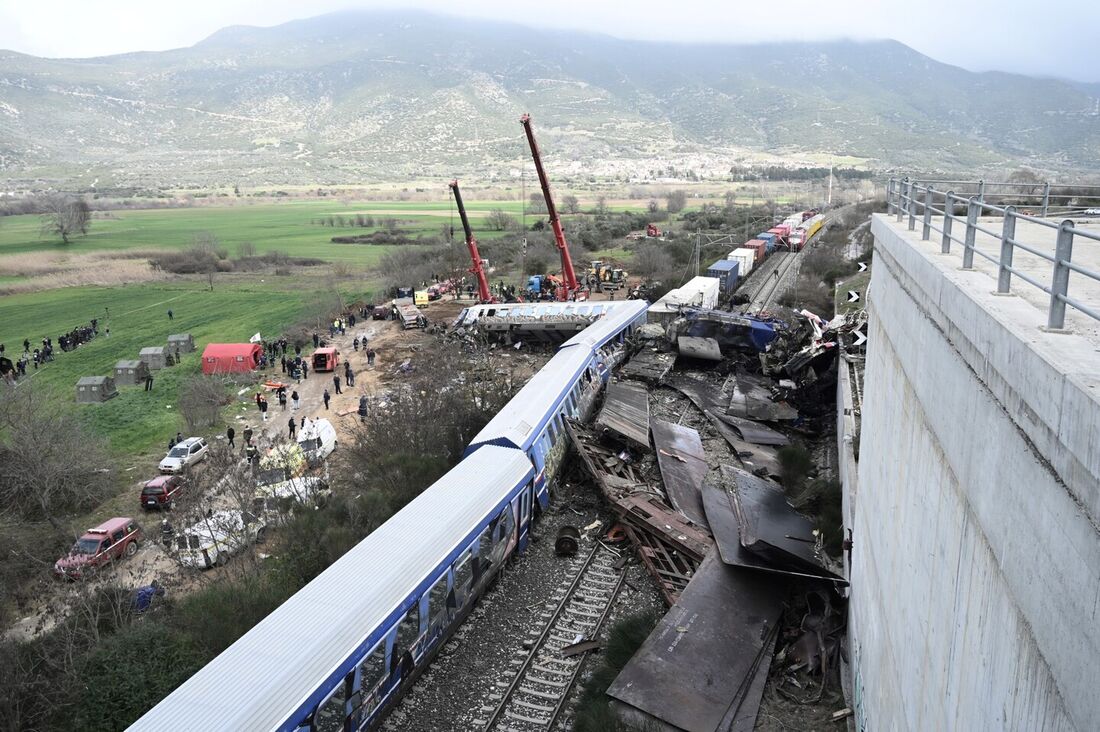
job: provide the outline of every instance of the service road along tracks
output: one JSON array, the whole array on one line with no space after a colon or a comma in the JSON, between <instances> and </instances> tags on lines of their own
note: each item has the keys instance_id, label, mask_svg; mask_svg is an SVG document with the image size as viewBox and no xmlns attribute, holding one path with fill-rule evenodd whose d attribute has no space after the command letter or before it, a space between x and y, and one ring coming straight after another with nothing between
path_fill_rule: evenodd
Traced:
<instances>
[{"instance_id":1,"label":"service road along tracks","mask_svg":"<svg viewBox=\"0 0 1100 732\"><path fill-rule=\"evenodd\" d=\"M481 711L488 716L476 722L484 730L498 730L502 732L532 732L551 729L559 715L580 670L585 654L563 655L563 649L582 640L595 640L624 581L625 570L615 567L620 553L598 541L587 557L574 559L575 569L571 578L558 589L547 603L547 608L533 619L543 621L542 625L535 623L528 641L511 662L507 673L515 674L511 681L504 679L496 683L501 692L490 695L490 702Z\"/></svg>"}]
</instances>

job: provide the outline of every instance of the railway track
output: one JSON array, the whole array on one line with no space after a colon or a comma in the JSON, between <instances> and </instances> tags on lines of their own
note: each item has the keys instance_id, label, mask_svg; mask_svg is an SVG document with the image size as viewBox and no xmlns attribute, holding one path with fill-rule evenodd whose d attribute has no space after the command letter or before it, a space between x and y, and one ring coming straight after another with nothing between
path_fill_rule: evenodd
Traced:
<instances>
[{"instance_id":1,"label":"railway track","mask_svg":"<svg viewBox=\"0 0 1100 732\"><path fill-rule=\"evenodd\" d=\"M558 718L581 667L585 653L564 657L562 650L580 640L595 639L624 581L625 572L614 565L620 554L598 541L587 557L575 559L576 569L571 578L554 593L540 617L545 621L541 631L534 629L524 651L519 651L509 666L514 678L497 682L500 694L490 694L490 703L481 708L486 717L475 722L482 729L503 732L532 732L550 730Z\"/></svg>"},{"instance_id":2,"label":"railway track","mask_svg":"<svg viewBox=\"0 0 1100 732\"><path fill-rule=\"evenodd\" d=\"M781 292L786 283L786 278L788 273L800 256L802 252L776 252L766 260L754 281L750 282L750 290L746 293L749 297L748 310L758 312L765 309L771 305Z\"/></svg>"}]
</instances>

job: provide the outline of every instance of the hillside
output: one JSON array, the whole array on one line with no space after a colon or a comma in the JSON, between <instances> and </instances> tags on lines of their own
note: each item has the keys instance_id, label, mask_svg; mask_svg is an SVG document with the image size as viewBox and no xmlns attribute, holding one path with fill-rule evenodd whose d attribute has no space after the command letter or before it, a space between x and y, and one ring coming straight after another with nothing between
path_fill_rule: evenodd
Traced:
<instances>
[{"instance_id":1,"label":"hillside","mask_svg":"<svg viewBox=\"0 0 1100 732\"><path fill-rule=\"evenodd\" d=\"M140 185L327 184L477 172L480 178L515 176L526 155L517 116L530 110L558 176L595 174L634 178L671 166L719 176L734 162L778 157L795 162L866 162L874 166L946 170L1026 163L1042 167L1090 168L1100 161L1099 87L999 73L977 74L941 64L893 41L701 45L628 41L577 32L546 32L516 25L395 11L339 13L267 28L230 27L187 49L87 59L53 60L0 51L0 172L10 181L59 180L78 185Z\"/></svg>"}]
</instances>

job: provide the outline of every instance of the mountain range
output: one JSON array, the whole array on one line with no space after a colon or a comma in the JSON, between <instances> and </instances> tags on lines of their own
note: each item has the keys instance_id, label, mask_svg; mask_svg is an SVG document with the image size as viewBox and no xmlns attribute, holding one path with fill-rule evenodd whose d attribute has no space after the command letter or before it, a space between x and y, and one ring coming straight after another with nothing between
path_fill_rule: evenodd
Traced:
<instances>
[{"instance_id":1,"label":"mountain range","mask_svg":"<svg viewBox=\"0 0 1100 732\"><path fill-rule=\"evenodd\" d=\"M1095 169L1100 161L1100 86L994 72L974 73L935 61L895 41L772 42L754 45L641 42L579 32L538 30L524 26L406 11L341 12L268 28L228 27L189 48L86 59L46 59L0 50L0 173L12 187L39 185L101 186L326 185L470 174L489 180L516 178L527 153L518 118L530 111L547 158L558 177L613 176L626 180L659 175L668 168L721 177L734 165L756 163L867 165L876 169L969 172L1024 165L1046 170Z\"/></svg>"}]
</instances>

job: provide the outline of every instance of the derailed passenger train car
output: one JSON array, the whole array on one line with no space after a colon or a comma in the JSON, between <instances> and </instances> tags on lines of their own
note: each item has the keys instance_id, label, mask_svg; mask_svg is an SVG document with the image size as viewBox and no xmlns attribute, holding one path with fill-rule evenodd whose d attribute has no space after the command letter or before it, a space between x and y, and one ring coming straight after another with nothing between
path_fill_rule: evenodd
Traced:
<instances>
[{"instance_id":1,"label":"derailed passenger train car","mask_svg":"<svg viewBox=\"0 0 1100 732\"><path fill-rule=\"evenodd\" d=\"M532 465L521 451L489 446L468 457L233 644L133 725L133 730L308 730L326 732L361 729L382 713L435 654L527 532L532 510Z\"/></svg>"},{"instance_id":2,"label":"derailed passenger train car","mask_svg":"<svg viewBox=\"0 0 1100 732\"><path fill-rule=\"evenodd\" d=\"M587 419L604 384L608 381L611 371L624 357L626 340L638 326L645 323L647 304L641 301L631 301L615 309L563 344L555 355L475 437L465 452L467 456L486 445L506 446L521 450L528 455L536 471L535 490L540 506L548 506L550 488L560 469L566 450L565 418Z\"/></svg>"}]
</instances>

